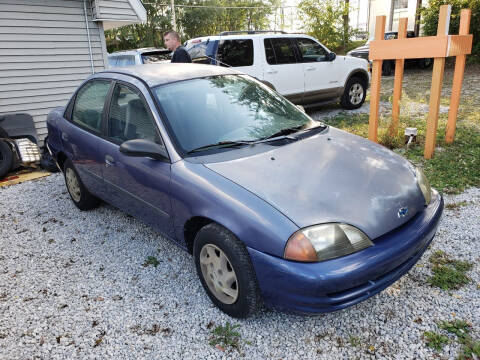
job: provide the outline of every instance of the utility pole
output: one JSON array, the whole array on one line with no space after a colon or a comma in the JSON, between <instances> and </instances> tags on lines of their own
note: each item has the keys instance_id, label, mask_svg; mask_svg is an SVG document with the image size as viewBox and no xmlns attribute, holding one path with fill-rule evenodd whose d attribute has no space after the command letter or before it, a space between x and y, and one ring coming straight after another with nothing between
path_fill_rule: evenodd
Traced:
<instances>
[{"instance_id":1,"label":"utility pole","mask_svg":"<svg viewBox=\"0 0 480 360\"><path fill-rule=\"evenodd\" d=\"M177 31L176 20L175 11L174 0L171 0L171 8L172 18L172 22L173 30L176 31Z\"/></svg>"},{"instance_id":2,"label":"utility pole","mask_svg":"<svg viewBox=\"0 0 480 360\"><path fill-rule=\"evenodd\" d=\"M348 36L349 18L349 0L344 0L344 5L343 24L343 46L344 50L346 49L348 40Z\"/></svg>"},{"instance_id":3,"label":"utility pole","mask_svg":"<svg viewBox=\"0 0 480 360\"><path fill-rule=\"evenodd\" d=\"M395 0L391 0L390 10L389 23L389 28L388 26L389 31L392 31L393 24L394 10L394 6Z\"/></svg>"},{"instance_id":4,"label":"utility pole","mask_svg":"<svg viewBox=\"0 0 480 360\"><path fill-rule=\"evenodd\" d=\"M420 14L420 10L422 6L422 0L417 0L416 9L415 25L414 28L415 37L417 37L419 36L420 28L420 22L421 18Z\"/></svg>"}]
</instances>

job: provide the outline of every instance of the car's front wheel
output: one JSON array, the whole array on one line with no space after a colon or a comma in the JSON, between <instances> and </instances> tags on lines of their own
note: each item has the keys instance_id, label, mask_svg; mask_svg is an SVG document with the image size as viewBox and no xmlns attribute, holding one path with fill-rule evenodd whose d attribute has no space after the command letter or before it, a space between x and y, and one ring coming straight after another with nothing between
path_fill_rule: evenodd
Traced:
<instances>
[{"instance_id":1,"label":"car's front wheel","mask_svg":"<svg viewBox=\"0 0 480 360\"><path fill-rule=\"evenodd\" d=\"M253 314L261 304L261 297L255 273L248 253L245 247L230 231L215 223L210 223L202 228L196 235L193 252L197 273L206 292L213 303L221 310L232 317L245 318Z\"/></svg>"},{"instance_id":2,"label":"car's front wheel","mask_svg":"<svg viewBox=\"0 0 480 360\"><path fill-rule=\"evenodd\" d=\"M93 196L85 187L82 182L76 170L74 169L73 164L70 160L66 160L64 166L64 173L65 183L70 196L76 207L82 210L89 210L95 208L99 205L100 201L97 197Z\"/></svg>"},{"instance_id":3,"label":"car's front wheel","mask_svg":"<svg viewBox=\"0 0 480 360\"><path fill-rule=\"evenodd\" d=\"M341 104L343 108L348 109L355 109L361 107L365 100L366 94L367 85L365 81L358 77L353 77L348 80L341 100Z\"/></svg>"}]
</instances>

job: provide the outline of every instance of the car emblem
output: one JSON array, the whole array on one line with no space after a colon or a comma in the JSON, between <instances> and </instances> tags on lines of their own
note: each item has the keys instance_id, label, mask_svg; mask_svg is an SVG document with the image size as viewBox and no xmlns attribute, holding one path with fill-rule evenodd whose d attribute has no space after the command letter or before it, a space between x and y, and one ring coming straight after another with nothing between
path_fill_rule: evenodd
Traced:
<instances>
[{"instance_id":1,"label":"car emblem","mask_svg":"<svg viewBox=\"0 0 480 360\"><path fill-rule=\"evenodd\" d=\"M403 218L407 216L408 212L408 208L407 207L403 207L399 209L397 214L399 218Z\"/></svg>"}]
</instances>

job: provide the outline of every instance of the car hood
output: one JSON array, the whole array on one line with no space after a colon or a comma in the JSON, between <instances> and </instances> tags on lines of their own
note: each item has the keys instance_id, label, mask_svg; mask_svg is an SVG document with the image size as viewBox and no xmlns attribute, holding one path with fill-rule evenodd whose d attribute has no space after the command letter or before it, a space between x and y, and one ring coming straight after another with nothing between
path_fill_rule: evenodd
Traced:
<instances>
[{"instance_id":1,"label":"car hood","mask_svg":"<svg viewBox=\"0 0 480 360\"><path fill-rule=\"evenodd\" d=\"M409 162L384 147L357 136L329 127L325 132L255 155L222 162L204 164L208 168L248 190L276 208L301 228L321 223L340 222L355 226L374 239L406 222L424 207L424 199L415 177L413 167Z\"/></svg>"},{"instance_id":2,"label":"car hood","mask_svg":"<svg viewBox=\"0 0 480 360\"><path fill-rule=\"evenodd\" d=\"M358 47L350 51L349 53L368 53L369 51L369 45L364 45L359 47Z\"/></svg>"}]
</instances>

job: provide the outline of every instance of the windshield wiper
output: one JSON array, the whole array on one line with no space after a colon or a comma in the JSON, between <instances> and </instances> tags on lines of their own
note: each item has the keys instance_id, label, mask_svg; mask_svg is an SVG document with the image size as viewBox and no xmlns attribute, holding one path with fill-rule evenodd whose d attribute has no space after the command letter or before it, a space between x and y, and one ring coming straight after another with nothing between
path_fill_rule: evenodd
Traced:
<instances>
[{"instance_id":1,"label":"windshield wiper","mask_svg":"<svg viewBox=\"0 0 480 360\"><path fill-rule=\"evenodd\" d=\"M215 143L202 146L191 150L186 153L188 154L212 148L221 147L232 147L242 145L250 145L254 143L251 141L246 141L240 140L238 141L223 141Z\"/></svg>"}]
</instances>

